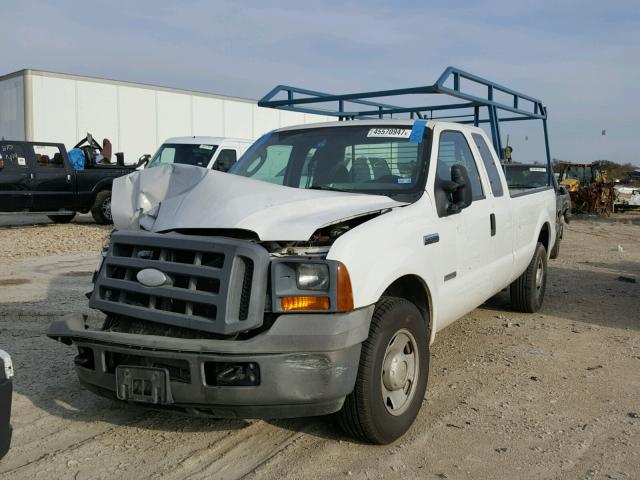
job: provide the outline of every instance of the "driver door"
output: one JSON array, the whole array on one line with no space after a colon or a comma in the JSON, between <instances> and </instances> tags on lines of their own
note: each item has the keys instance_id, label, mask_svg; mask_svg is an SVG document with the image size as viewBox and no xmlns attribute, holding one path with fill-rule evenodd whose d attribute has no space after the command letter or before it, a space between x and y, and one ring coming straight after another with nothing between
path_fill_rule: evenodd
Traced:
<instances>
[{"instance_id":1,"label":"driver door","mask_svg":"<svg viewBox=\"0 0 640 480\"><path fill-rule=\"evenodd\" d=\"M0 211L18 211L27 209L31 207L31 172L27 155L24 144L17 142L0 142Z\"/></svg>"},{"instance_id":2,"label":"driver door","mask_svg":"<svg viewBox=\"0 0 640 480\"><path fill-rule=\"evenodd\" d=\"M456 164L465 166L470 179L472 194L472 204L457 213L448 215L443 208L440 214L440 243L444 243L449 258L443 262L449 267L443 274L441 286L444 300L447 305L447 315L439 325L443 326L465 314L486 300L491 293L494 283L490 269L492 252L491 233L491 207L485 193L487 188L483 183L478 164L473 154L466 137L461 131L445 130L439 134L436 174L442 180L451 180L451 167Z\"/></svg>"},{"instance_id":3,"label":"driver door","mask_svg":"<svg viewBox=\"0 0 640 480\"><path fill-rule=\"evenodd\" d=\"M33 144L34 177L32 182L33 188L33 202L32 209L36 211L56 211L62 209L71 210L75 207L74 178L73 171L66 160L66 156L59 146L55 145Z\"/></svg>"}]
</instances>

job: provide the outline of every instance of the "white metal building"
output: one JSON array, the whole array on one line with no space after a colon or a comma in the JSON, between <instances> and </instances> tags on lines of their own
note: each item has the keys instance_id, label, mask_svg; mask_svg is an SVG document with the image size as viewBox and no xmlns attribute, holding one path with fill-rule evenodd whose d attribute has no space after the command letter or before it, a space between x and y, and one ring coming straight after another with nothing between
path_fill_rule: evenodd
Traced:
<instances>
[{"instance_id":1,"label":"white metal building","mask_svg":"<svg viewBox=\"0 0 640 480\"><path fill-rule=\"evenodd\" d=\"M104 137L110 139L116 152L125 152L125 163L135 163L142 154L151 153L168 137L197 135L231 137L252 140L273 129L296 124L329 121L328 117L269 109L259 108L254 100L119 81L26 69L0 77L0 139L33 141L63 142L69 149L90 131L100 143Z\"/></svg>"}]
</instances>

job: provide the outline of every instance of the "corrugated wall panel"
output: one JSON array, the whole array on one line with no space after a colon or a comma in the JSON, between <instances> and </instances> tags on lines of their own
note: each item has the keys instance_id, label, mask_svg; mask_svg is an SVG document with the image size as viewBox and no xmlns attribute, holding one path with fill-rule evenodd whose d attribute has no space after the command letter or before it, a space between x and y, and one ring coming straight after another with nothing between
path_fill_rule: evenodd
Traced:
<instances>
[{"instance_id":1,"label":"corrugated wall panel","mask_svg":"<svg viewBox=\"0 0 640 480\"><path fill-rule=\"evenodd\" d=\"M103 138L108 138L111 142L115 151L120 151L119 145L120 141L118 123L118 86L110 84L82 81L76 81L77 93L77 129L74 137L75 141L66 144L69 149L89 132L93 135L98 142L102 143Z\"/></svg>"},{"instance_id":2,"label":"corrugated wall panel","mask_svg":"<svg viewBox=\"0 0 640 480\"><path fill-rule=\"evenodd\" d=\"M119 100L119 128L120 140L116 151L124 151L126 163L135 163L142 154L148 153L152 154L157 147L158 141L156 123L156 92L148 89L118 86Z\"/></svg>"},{"instance_id":3,"label":"corrugated wall panel","mask_svg":"<svg viewBox=\"0 0 640 480\"><path fill-rule=\"evenodd\" d=\"M192 96L192 107L193 129L192 134L202 136L224 136L224 120L223 101L219 99L197 96Z\"/></svg>"},{"instance_id":4,"label":"corrugated wall panel","mask_svg":"<svg viewBox=\"0 0 640 480\"><path fill-rule=\"evenodd\" d=\"M41 72L31 72L32 96L33 140L63 142L69 149L90 131L99 142L105 137L111 140L115 152L123 151L126 163L135 163L142 154L153 153L166 138L178 136L203 135L232 137L253 140L271 130L285 126L329 120L325 117L299 113L259 108L255 103L232 99L216 98L197 93L183 92L145 86L124 85L119 82L92 80L88 78L63 76ZM20 91L4 86L0 91L1 106L10 120L2 120L3 129L16 128L15 134L24 136L23 98ZM18 77L3 82L23 81ZM7 109L4 104L14 105Z\"/></svg>"},{"instance_id":5,"label":"corrugated wall panel","mask_svg":"<svg viewBox=\"0 0 640 480\"><path fill-rule=\"evenodd\" d=\"M248 103L229 100L224 100L224 136L247 139L252 139L253 135L253 119L252 104Z\"/></svg>"},{"instance_id":6,"label":"corrugated wall panel","mask_svg":"<svg viewBox=\"0 0 640 480\"><path fill-rule=\"evenodd\" d=\"M157 135L158 143L169 137L182 136L191 136L192 134L191 96L183 94L161 91L157 91Z\"/></svg>"},{"instance_id":7,"label":"corrugated wall panel","mask_svg":"<svg viewBox=\"0 0 640 480\"><path fill-rule=\"evenodd\" d=\"M305 113L294 112L283 110L279 111L280 115L280 127L304 124L305 122Z\"/></svg>"},{"instance_id":8,"label":"corrugated wall panel","mask_svg":"<svg viewBox=\"0 0 640 480\"><path fill-rule=\"evenodd\" d=\"M63 78L39 76L33 75L32 80L32 116L33 140L47 142L60 142L69 147L78 141L77 135L76 88L76 82Z\"/></svg>"},{"instance_id":9,"label":"corrugated wall panel","mask_svg":"<svg viewBox=\"0 0 640 480\"><path fill-rule=\"evenodd\" d=\"M22 76L19 76L0 81L0 138L15 140L25 140L24 99L24 84Z\"/></svg>"},{"instance_id":10,"label":"corrugated wall panel","mask_svg":"<svg viewBox=\"0 0 640 480\"><path fill-rule=\"evenodd\" d=\"M279 117L279 113L277 110L258 107L256 104L253 108L253 139L257 139L264 134L272 130L279 128L280 124Z\"/></svg>"}]
</instances>

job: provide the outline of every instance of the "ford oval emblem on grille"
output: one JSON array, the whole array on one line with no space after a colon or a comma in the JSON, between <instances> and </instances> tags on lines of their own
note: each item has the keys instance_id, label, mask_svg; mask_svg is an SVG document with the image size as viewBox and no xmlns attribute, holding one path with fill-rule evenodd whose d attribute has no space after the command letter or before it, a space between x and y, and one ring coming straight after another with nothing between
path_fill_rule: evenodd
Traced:
<instances>
[{"instance_id":1,"label":"ford oval emblem on grille","mask_svg":"<svg viewBox=\"0 0 640 480\"><path fill-rule=\"evenodd\" d=\"M139 283L148 287L156 287L161 286L166 284L168 279L166 275L162 272L156 269L152 268L148 268L139 271L136 276Z\"/></svg>"}]
</instances>

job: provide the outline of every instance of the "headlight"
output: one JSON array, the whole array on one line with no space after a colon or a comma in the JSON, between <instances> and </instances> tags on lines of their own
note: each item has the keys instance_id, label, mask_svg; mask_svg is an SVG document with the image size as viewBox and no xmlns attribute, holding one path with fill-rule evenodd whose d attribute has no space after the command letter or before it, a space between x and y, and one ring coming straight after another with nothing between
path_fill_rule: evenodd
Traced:
<instances>
[{"instance_id":1,"label":"headlight","mask_svg":"<svg viewBox=\"0 0 640 480\"><path fill-rule=\"evenodd\" d=\"M299 289L304 290L325 291L329 289L330 282L330 278L328 265L315 263L311 264L303 263L297 264L296 278L296 282Z\"/></svg>"},{"instance_id":2,"label":"headlight","mask_svg":"<svg viewBox=\"0 0 640 480\"><path fill-rule=\"evenodd\" d=\"M309 312L345 312L353 309L353 298L349 274L344 264L334 260L315 260L300 258L280 258L272 261L271 270L272 302L272 311L277 312L304 311Z\"/></svg>"}]
</instances>

